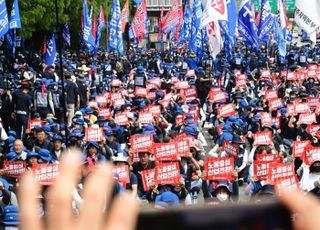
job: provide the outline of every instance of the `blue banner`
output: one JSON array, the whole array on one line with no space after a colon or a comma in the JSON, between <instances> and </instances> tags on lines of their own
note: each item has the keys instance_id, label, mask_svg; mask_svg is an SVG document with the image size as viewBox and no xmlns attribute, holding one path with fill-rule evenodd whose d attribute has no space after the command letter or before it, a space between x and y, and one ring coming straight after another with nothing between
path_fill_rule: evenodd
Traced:
<instances>
[{"instance_id":1,"label":"blue banner","mask_svg":"<svg viewBox=\"0 0 320 230\"><path fill-rule=\"evenodd\" d=\"M179 44L181 44L185 42L190 40L191 36L192 20L192 16L189 1L187 0L185 6L185 8L183 20L183 24L181 28L180 33Z\"/></svg>"},{"instance_id":2,"label":"blue banner","mask_svg":"<svg viewBox=\"0 0 320 230\"><path fill-rule=\"evenodd\" d=\"M70 30L68 24L64 24L63 29L63 34L62 32L63 39L66 45L69 47L71 46L71 39Z\"/></svg>"},{"instance_id":3,"label":"blue banner","mask_svg":"<svg viewBox=\"0 0 320 230\"><path fill-rule=\"evenodd\" d=\"M231 60L232 56L232 49L234 42L233 44L233 39L235 39L231 36L229 28L229 24L228 21L222 20L220 22L220 27L222 31L224 38L224 47L226 52L226 56L228 60Z\"/></svg>"},{"instance_id":4,"label":"blue banner","mask_svg":"<svg viewBox=\"0 0 320 230\"><path fill-rule=\"evenodd\" d=\"M14 0L12 8L11 13L9 20L10 29L20 29L21 27L21 22L19 10L18 0Z\"/></svg>"},{"instance_id":5,"label":"blue banner","mask_svg":"<svg viewBox=\"0 0 320 230\"><path fill-rule=\"evenodd\" d=\"M95 48L95 40L92 34L92 21L90 16L89 18L87 2L86 0L83 0L83 41L87 49L91 52L93 52Z\"/></svg>"},{"instance_id":6,"label":"blue banner","mask_svg":"<svg viewBox=\"0 0 320 230\"><path fill-rule=\"evenodd\" d=\"M202 46L202 31L200 28L201 21L202 15L202 5L201 0L195 0L193 6L193 18L191 40L189 44L189 49L190 49L195 52L196 52L198 57L202 56L202 51L203 53Z\"/></svg>"},{"instance_id":7,"label":"blue banner","mask_svg":"<svg viewBox=\"0 0 320 230\"><path fill-rule=\"evenodd\" d=\"M15 46L15 31L13 30L9 30L7 34L5 36L7 44L10 49L13 49Z\"/></svg>"},{"instance_id":8,"label":"blue banner","mask_svg":"<svg viewBox=\"0 0 320 230\"><path fill-rule=\"evenodd\" d=\"M96 40L96 49L100 48L99 47L99 45L100 41L103 28L107 27L106 26L106 23L104 17L104 12L102 7L101 5L99 12L98 20L98 24Z\"/></svg>"},{"instance_id":9,"label":"blue banner","mask_svg":"<svg viewBox=\"0 0 320 230\"><path fill-rule=\"evenodd\" d=\"M111 19L109 27L109 31L110 35L109 36L109 45L110 51L117 51L122 55L124 51L123 47L122 28L121 12L119 0L114 0L113 3L111 11Z\"/></svg>"},{"instance_id":10,"label":"blue banner","mask_svg":"<svg viewBox=\"0 0 320 230\"><path fill-rule=\"evenodd\" d=\"M260 49L259 48L257 32L257 30L253 17L251 7L249 0L242 0L240 7L238 19L238 30L245 42L247 44L251 46L256 50Z\"/></svg>"},{"instance_id":11,"label":"blue banner","mask_svg":"<svg viewBox=\"0 0 320 230\"><path fill-rule=\"evenodd\" d=\"M229 35L233 37L232 41L232 45L234 45L237 38L236 28L237 26L237 13L236 4L236 0L227 0L228 17L228 21Z\"/></svg>"},{"instance_id":12,"label":"blue banner","mask_svg":"<svg viewBox=\"0 0 320 230\"><path fill-rule=\"evenodd\" d=\"M45 55L44 59L47 66L53 65L55 61L56 55L56 47L55 38L55 34L53 33L49 38L48 43L47 41L47 46Z\"/></svg>"},{"instance_id":13,"label":"blue banner","mask_svg":"<svg viewBox=\"0 0 320 230\"><path fill-rule=\"evenodd\" d=\"M260 41L267 42L269 38L269 36L273 28L273 20L271 10L271 8L268 0L262 0L261 9L260 21L258 29L258 36Z\"/></svg>"},{"instance_id":14,"label":"blue banner","mask_svg":"<svg viewBox=\"0 0 320 230\"><path fill-rule=\"evenodd\" d=\"M0 38L3 38L5 34L9 31L9 26L7 10L6 4L5 0L0 0L0 31Z\"/></svg>"}]
</instances>

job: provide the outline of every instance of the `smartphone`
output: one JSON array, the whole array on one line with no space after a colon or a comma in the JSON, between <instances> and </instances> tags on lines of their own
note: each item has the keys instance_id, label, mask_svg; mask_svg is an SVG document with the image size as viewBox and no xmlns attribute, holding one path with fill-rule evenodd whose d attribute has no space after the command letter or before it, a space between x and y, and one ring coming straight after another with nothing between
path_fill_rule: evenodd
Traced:
<instances>
[{"instance_id":1,"label":"smartphone","mask_svg":"<svg viewBox=\"0 0 320 230\"><path fill-rule=\"evenodd\" d=\"M145 210L140 213L137 228L139 230L190 230L194 229L199 230L289 230L293 229L291 219L291 215L285 207L277 201L270 201L266 203L233 205L196 207L182 207L173 209L159 210Z\"/></svg>"}]
</instances>

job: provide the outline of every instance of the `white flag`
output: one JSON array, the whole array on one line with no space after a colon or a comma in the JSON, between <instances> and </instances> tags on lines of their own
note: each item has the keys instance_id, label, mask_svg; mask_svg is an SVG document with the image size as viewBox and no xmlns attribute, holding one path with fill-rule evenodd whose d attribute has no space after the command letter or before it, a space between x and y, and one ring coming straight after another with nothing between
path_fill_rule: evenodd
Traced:
<instances>
[{"instance_id":1,"label":"white flag","mask_svg":"<svg viewBox=\"0 0 320 230\"><path fill-rule=\"evenodd\" d=\"M217 55L218 54L219 54L222 48L223 44L221 36L220 26L218 22L211 22L207 25L207 29L208 41L209 49L211 56L215 59Z\"/></svg>"},{"instance_id":2,"label":"white flag","mask_svg":"<svg viewBox=\"0 0 320 230\"><path fill-rule=\"evenodd\" d=\"M211 22L221 20L228 20L228 18L226 0L207 0L205 9L204 9L201 21L201 25L200 27L202 28L207 25Z\"/></svg>"},{"instance_id":3,"label":"white flag","mask_svg":"<svg viewBox=\"0 0 320 230\"><path fill-rule=\"evenodd\" d=\"M310 34L317 30L320 26L320 1L318 0L310 0L306 1L300 0L296 0L295 13L295 20L299 27L301 28L309 34Z\"/></svg>"}]
</instances>

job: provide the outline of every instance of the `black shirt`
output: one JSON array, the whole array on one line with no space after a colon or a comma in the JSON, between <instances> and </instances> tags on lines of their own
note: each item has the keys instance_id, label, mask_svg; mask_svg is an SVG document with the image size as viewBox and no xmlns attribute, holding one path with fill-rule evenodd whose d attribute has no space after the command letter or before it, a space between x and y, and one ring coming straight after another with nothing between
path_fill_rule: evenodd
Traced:
<instances>
[{"instance_id":1,"label":"black shirt","mask_svg":"<svg viewBox=\"0 0 320 230\"><path fill-rule=\"evenodd\" d=\"M85 82L86 81L81 80L77 80L78 91L80 96L80 107L85 107L87 104L87 90L88 88Z\"/></svg>"},{"instance_id":2,"label":"black shirt","mask_svg":"<svg viewBox=\"0 0 320 230\"><path fill-rule=\"evenodd\" d=\"M144 168L143 167L140 162L136 162L132 164L133 172L137 177L138 183L138 190L143 190L143 184L141 174L139 172L146 170L155 168L155 163L154 161L150 161L147 166L148 167Z\"/></svg>"},{"instance_id":3,"label":"black shirt","mask_svg":"<svg viewBox=\"0 0 320 230\"><path fill-rule=\"evenodd\" d=\"M77 95L78 93L78 89L77 85L73 82L69 80L66 80L66 85L65 89L66 93L66 100L67 104L75 104L76 102Z\"/></svg>"},{"instance_id":4,"label":"black shirt","mask_svg":"<svg viewBox=\"0 0 320 230\"><path fill-rule=\"evenodd\" d=\"M32 104L32 97L28 94L21 92L23 91L18 91L13 94L13 104L16 112L18 111L22 111L27 113L24 115L28 115L30 111L30 108Z\"/></svg>"}]
</instances>

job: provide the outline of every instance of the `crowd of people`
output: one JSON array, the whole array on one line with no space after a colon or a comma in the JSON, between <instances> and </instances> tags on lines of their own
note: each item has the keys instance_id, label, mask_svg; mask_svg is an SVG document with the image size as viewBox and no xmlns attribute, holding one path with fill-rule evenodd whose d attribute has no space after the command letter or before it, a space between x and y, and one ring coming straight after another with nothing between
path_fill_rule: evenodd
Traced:
<instances>
[{"instance_id":1,"label":"crowd of people","mask_svg":"<svg viewBox=\"0 0 320 230\"><path fill-rule=\"evenodd\" d=\"M72 193L74 214L78 216L83 200L82 193L83 183L99 163L111 161L114 166L114 196L130 189L142 205L149 205L159 208L181 205L190 205L202 202L215 205L239 202L239 190L243 186L244 196L256 202L281 194L282 187L300 190L320 195L320 87L319 83L320 69L320 45L305 43L301 46L290 45L285 63L280 63L276 43L263 46L256 52L239 40L229 58L224 49L214 60L207 51L200 57L183 46L174 46L167 50L131 48L121 57L114 53L99 51L95 57L82 52L64 51L62 60L64 81L62 81L58 57L55 66L46 66L41 57L33 52L19 52L15 60L2 59L1 100L2 105L0 110L1 122L0 137L1 141L0 200L3 226L16 226L19 222L17 195L20 175L29 170L34 171L37 181L44 186L39 196L41 204L39 216L46 218L46 192L58 174L59 161L69 148L76 147L82 150L82 166L78 184Z\"/></svg>"}]
</instances>

